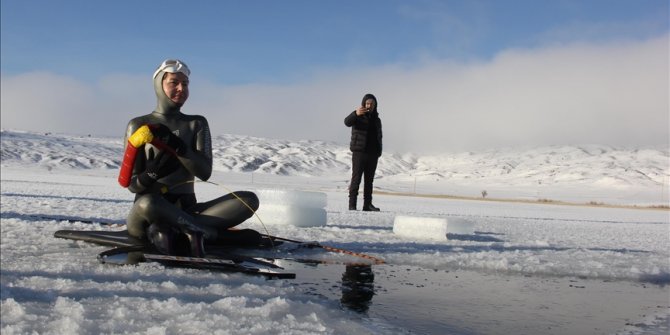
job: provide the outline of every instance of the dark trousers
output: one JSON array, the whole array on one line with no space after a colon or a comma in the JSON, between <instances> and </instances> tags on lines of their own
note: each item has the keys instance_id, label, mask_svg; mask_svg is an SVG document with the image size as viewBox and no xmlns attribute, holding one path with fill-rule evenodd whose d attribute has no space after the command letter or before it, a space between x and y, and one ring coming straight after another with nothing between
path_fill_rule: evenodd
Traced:
<instances>
[{"instance_id":1,"label":"dark trousers","mask_svg":"<svg viewBox=\"0 0 670 335\"><path fill-rule=\"evenodd\" d=\"M349 204L355 206L361 180L362 176L364 180L364 186L363 191L365 204L369 204L372 200L373 182L374 177L378 161L379 155L362 152L352 152L352 174L351 183L349 187Z\"/></svg>"}]
</instances>

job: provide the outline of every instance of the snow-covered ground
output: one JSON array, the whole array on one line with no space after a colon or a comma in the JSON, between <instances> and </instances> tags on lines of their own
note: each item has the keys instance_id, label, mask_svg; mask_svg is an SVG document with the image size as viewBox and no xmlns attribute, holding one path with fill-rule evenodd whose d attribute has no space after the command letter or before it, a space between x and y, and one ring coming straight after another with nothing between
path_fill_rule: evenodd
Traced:
<instances>
[{"instance_id":1,"label":"snow-covered ground","mask_svg":"<svg viewBox=\"0 0 670 335\"><path fill-rule=\"evenodd\" d=\"M250 189L312 190L327 193L327 224L322 227L302 228L285 225L266 225L271 234L322 243L382 257L388 264L372 266L374 295L362 296L364 308L353 308L344 293L344 266L310 266L286 263L287 269L298 273L296 280L269 280L237 274L167 268L154 264L121 267L99 264L95 257L104 247L52 238L58 229L120 230L133 196L115 182L122 147L119 139L112 139L2 131L0 276L1 280L1 334L269 334L499 334L667 334L670 329L670 219L668 209L647 209L574 206L543 203L474 200L378 194L374 198L382 213L347 211L348 157L346 147L313 141L288 142L223 135L215 139L216 171L209 183L196 183L199 200L208 200L231 190ZM419 157L385 154L375 186L389 192L444 194L476 197L484 188L491 198L564 201L667 206L668 149L628 150L590 146ZM475 223L475 233L449 236L449 240L413 240L392 233L393 219L400 215L414 217L465 218ZM113 222L119 225L87 224L76 220ZM244 225L263 231L256 223Z\"/></svg>"}]
</instances>

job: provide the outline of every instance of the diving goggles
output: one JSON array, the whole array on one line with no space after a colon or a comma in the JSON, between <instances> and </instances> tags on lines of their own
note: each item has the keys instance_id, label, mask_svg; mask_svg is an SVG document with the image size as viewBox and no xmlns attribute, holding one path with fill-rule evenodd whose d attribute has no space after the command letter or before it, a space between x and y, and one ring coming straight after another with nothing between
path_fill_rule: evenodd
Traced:
<instances>
[{"instance_id":1,"label":"diving goggles","mask_svg":"<svg viewBox=\"0 0 670 335\"><path fill-rule=\"evenodd\" d=\"M177 59L168 59L163 62L154 73L153 78L155 79L158 74L162 71L169 73L176 73L180 72L184 74L188 77L190 76L190 71L187 65L183 62Z\"/></svg>"}]
</instances>

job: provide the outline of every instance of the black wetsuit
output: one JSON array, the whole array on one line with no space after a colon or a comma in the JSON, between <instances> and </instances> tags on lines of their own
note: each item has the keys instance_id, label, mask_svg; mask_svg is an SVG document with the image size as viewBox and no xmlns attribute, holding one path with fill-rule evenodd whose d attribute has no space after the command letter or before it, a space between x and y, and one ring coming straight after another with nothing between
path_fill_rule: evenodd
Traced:
<instances>
[{"instance_id":1,"label":"black wetsuit","mask_svg":"<svg viewBox=\"0 0 670 335\"><path fill-rule=\"evenodd\" d=\"M142 125L163 124L183 141L186 150L173 158L179 160L180 165L175 171L148 186L143 185L138 176L145 171L147 158L152 150L156 153L160 150L151 144L146 144L138 152L128 190L136 194L134 203L127 217L127 226L129 235L140 238L147 238L147 228L153 224L170 227L176 230L191 229L200 230L206 239L216 240L221 231L239 224L252 216L259 206L259 200L253 192L241 191L226 195L210 201L198 203L194 191L194 182L196 177L204 181L208 180L212 172L212 148L210 131L207 120L203 116L182 114L179 106L168 98L162 88L162 79L165 73L159 73L154 80L154 88L158 101L156 110L149 114L132 119L128 124L124 143Z\"/></svg>"}]
</instances>

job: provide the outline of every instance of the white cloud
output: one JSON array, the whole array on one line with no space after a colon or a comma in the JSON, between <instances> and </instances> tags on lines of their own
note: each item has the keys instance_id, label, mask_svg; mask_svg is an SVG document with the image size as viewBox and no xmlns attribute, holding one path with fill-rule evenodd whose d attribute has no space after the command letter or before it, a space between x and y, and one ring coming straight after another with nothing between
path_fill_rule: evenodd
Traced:
<instances>
[{"instance_id":1,"label":"white cloud","mask_svg":"<svg viewBox=\"0 0 670 335\"><path fill-rule=\"evenodd\" d=\"M130 118L136 115L149 113L153 109L155 100L151 86L147 88L146 82L151 85L151 79L125 75L110 75L103 78L97 83L92 85L77 80L72 77L45 72L33 72L14 76L2 76L1 84L1 115L3 128L47 132L53 132L73 134L122 135L126 125Z\"/></svg>"},{"instance_id":2,"label":"white cloud","mask_svg":"<svg viewBox=\"0 0 670 335\"><path fill-rule=\"evenodd\" d=\"M183 111L203 115L208 118L214 134L228 133L287 139L319 139L348 143L349 129L344 126L343 119L358 104L365 93L372 92L379 98L381 115L384 125L385 147L395 151L425 152L508 145L530 145L590 143L633 146L667 144L669 131L668 35L645 41L631 41L596 45L570 44L533 49L505 51L490 61L464 64L445 61L432 61L410 67L389 66L361 69L339 69L316 73L310 80L290 85L277 86L269 85L222 86L198 80L196 68L192 80L191 97ZM126 123L131 117L149 112L155 103L150 81L143 76L108 76L91 88L71 78L42 73L2 78L2 127L44 131L83 132L121 136Z\"/></svg>"},{"instance_id":3,"label":"white cloud","mask_svg":"<svg viewBox=\"0 0 670 335\"><path fill-rule=\"evenodd\" d=\"M348 141L348 132L341 121L359 102L364 93L373 92L379 99L387 147L403 151L444 150L482 146L591 143L621 145L665 144L668 140L668 40L667 36L643 42L614 43L603 45L576 44L531 50L508 50L489 62L470 64L434 62L410 69L389 66L352 72L324 72L310 82L292 86L251 86L220 89L222 96L218 123L224 131L281 138L303 138Z\"/></svg>"}]
</instances>

